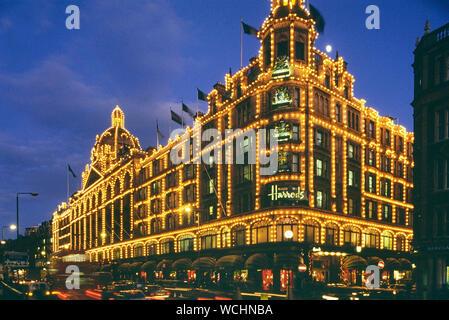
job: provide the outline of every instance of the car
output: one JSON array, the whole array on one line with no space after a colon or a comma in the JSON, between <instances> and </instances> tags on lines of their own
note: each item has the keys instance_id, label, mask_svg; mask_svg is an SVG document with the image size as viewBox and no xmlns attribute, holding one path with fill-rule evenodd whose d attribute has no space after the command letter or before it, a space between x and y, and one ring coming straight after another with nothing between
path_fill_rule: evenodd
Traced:
<instances>
[{"instance_id":1,"label":"car","mask_svg":"<svg viewBox=\"0 0 449 320\"><path fill-rule=\"evenodd\" d=\"M123 290L115 294L114 292L114 295L116 300L146 300L146 298L142 290Z\"/></svg>"},{"instance_id":2,"label":"car","mask_svg":"<svg viewBox=\"0 0 449 320\"><path fill-rule=\"evenodd\" d=\"M26 294L28 297L41 298L47 297L51 295L51 293L48 284L44 282L31 282L28 287L28 291Z\"/></svg>"}]
</instances>

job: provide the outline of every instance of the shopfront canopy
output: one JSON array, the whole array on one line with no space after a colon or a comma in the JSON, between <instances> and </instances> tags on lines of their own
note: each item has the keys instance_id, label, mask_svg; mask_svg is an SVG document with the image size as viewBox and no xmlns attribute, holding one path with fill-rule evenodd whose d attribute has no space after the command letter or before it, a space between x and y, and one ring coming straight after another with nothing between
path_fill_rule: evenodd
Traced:
<instances>
[{"instance_id":1,"label":"shopfront canopy","mask_svg":"<svg viewBox=\"0 0 449 320\"><path fill-rule=\"evenodd\" d=\"M190 269L192 265L192 261L190 259L186 258L182 258L175 261L172 265L172 269L175 270L186 270Z\"/></svg>"},{"instance_id":2,"label":"shopfront canopy","mask_svg":"<svg viewBox=\"0 0 449 320\"><path fill-rule=\"evenodd\" d=\"M132 272L139 272L143 263L141 262L135 262L131 264L130 265L129 270Z\"/></svg>"},{"instance_id":3,"label":"shopfront canopy","mask_svg":"<svg viewBox=\"0 0 449 320\"><path fill-rule=\"evenodd\" d=\"M385 270L393 271L394 270L400 270L401 268L401 264L397 259L393 258L387 258L385 262Z\"/></svg>"},{"instance_id":4,"label":"shopfront canopy","mask_svg":"<svg viewBox=\"0 0 449 320\"><path fill-rule=\"evenodd\" d=\"M171 260L164 259L158 263L155 270L157 271L161 271L162 270L170 267L172 262Z\"/></svg>"},{"instance_id":5,"label":"shopfront canopy","mask_svg":"<svg viewBox=\"0 0 449 320\"><path fill-rule=\"evenodd\" d=\"M141 271L148 272L154 271L156 267L156 262L154 261L148 261L141 265Z\"/></svg>"},{"instance_id":6,"label":"shopfront canopy","mask_svg":"<svg viewBox=\"0 0 449 320\"><path fill-rule=\"evenodd\" d=\"M239 270L243 269L244 262L243 258L239 255L226 255L228 256L224 256L217 260L216 265L217 268Z\"/></svg>"},{"instance_id":7,"label":"shopfront canopy","mask_svg":"<svg viewBox=\"0 0 449 320\"><path fill-rule=\"evenodd\" d=\"M245 268L248 269L267 269L271 268L271 264L266 254L257 253L252 255L246 260L245 264Z\"/></svg>"},{"instance_id":8,"label":"shopfront canopy","mask_svg":"<svg viewBox=\"0 0 449 320\"><path fill-rule=\"evenodd\" d=\"M203 257L196 259L192 264L192 268L195 269L204 269L209 270L214 269L216 265L216 261L214 258L208 257Z\"/></svg>"},{"instance_id":9,"label":"shopfront canopy","mask_svg":"<svg viewBox=\"0 0 449 320\"><path fill-rule=\"evenodd\" d=\"M401 271L412 270L412 264L409 260L404 258L401 258L397 260L400 262L401 266Z\"/></svg>"},{"instance_id":10,"label":"shopfront canopy","mask_svg":"<svg viewBox=\"0 0 449 320\"><path fill-rule=\"evenodd\" d=\"M122 263L118 268L119 271L122 272L129 272L130 270L130 268L131 264L129 263Z\"/></svg>"},{"instance_id":11,"label":"shopfront canopy","mask_svg":"<svg viewBox=\"0 0 449 320\"><path fill-rule=\"evenodd\" d=\"M366 259L368 264L369 265L373 265L377 266L380 261L384 261L380 258L375 256L374 257L370 257Z\"/></svg>"},{"instance_id":12,"label":"shopfront canopy","mask_svg":"<svg viewBox=\"0 0 449 320\"><path fill-rule=\"evenodd\" d=\"M366 268L368 264L368 262L363 258L359 256L355 255L354 255L343 257L342 266L345 269L352 270L356 269L357 270L361 270Z\"/></svg>"},{"instance_id":13,"label":"shopfront canopy","mask_svg":"<svg viewBox=\"0 0 449 320\"><path fill-rule=\"evenodd\" d=\"M282 253L280 254L276 254L274 260L275 267L276 266L282 268L289 268L287 269L297 268L300 263L300 258L298 254L290 253Z\"/></svg>"}]
</instances>

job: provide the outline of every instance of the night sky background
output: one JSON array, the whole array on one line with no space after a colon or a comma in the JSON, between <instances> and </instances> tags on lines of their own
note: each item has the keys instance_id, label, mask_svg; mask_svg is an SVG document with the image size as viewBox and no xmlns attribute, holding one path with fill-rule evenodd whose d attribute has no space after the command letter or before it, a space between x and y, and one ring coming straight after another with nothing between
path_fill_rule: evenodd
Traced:
<instances>
[{"instance_id":1,"label":"night sky background","mask_svg":"<svg viewBox=\"0 0 449 320\"><path fill-rule=\"evenodd\" d=\"M230 67L236 72L240 65L240 18L258 29L269 13L270 0L68 0L0 0L0 226L15 223L15 192L40 192L40 197L21 197L21 234L24 228L50 219L58 204L66 199L66 170L68 162L79 177L70 181L71 194L79 188L81 172L89 161L95 137L110 126L110 114L117 103L126 114L125 127L139 139L143 148L156 144L156 117L162 132L168 136L170 106L179 113L181 100L192 108L196 109L196 86L209 93L216 81L223 81ZM425 20L429 19L433 30L449 22L449 3L445 0L311 0L312 4L320 10L326 22L325 32L320 35L316 44L321 51L329 44L346 60L349 64L348 71L355 76L355 96L367 100L367 105L395 118L409 130L413 130L413 111L410 103L413 99L413 52L417 37L423 36ZM372 4L379 6L381 13L381 30L365 29L366 7ZM67 30L65 7L78 4L81 12L81 30ZM244 36L244 65L252 57L258 54L259 42L256 38ZM203 102L199 109L207 110ZM15 237L15 233L8 233L7 237Z\"/></svg>"}]
</instances>

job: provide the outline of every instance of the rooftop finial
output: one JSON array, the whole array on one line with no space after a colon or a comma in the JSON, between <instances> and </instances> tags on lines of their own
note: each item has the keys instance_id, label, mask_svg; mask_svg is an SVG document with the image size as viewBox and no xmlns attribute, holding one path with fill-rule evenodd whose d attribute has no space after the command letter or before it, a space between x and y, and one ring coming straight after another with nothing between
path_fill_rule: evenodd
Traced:
<instances>
[{"instance_id":1,"label":"rooftop finial","mask_svg":"<svg viewBox=\"0 0 449 320\"><path fill-rule=\"evenodd\" d=\"M124 114L123 112L118 105L117 105L113 111L112 112L111 118L112 120L112 127L117 127L124 128Z\"/></svg>"},{"instance_id":2,"label":"rooftop finial","mask_svg":"<svg viewBox=\"0 0 449 320\"><path fill-rule=\"evenodd\" d=\"M425 29L424 27L425 34L428 34L430 32L431 28L429 20L426 20Z\"/></svg>"}]
</instances>

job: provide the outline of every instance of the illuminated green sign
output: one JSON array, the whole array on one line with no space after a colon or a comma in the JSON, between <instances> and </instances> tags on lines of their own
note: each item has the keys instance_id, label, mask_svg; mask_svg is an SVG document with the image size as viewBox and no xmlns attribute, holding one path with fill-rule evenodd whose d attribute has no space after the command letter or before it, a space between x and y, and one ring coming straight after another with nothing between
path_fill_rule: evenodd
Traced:
<instances>
[{"instance_id":1,"label":"illuminated green sign","mask_svg":"<svg viewBox=\"0 0 449 320\"><path fill-rule=\"evenodd\" d=\"M275 184L274 184L272 185L271 186L271 191L268 195L269 199L272 201L286 200L291 201L307 201L308 199L306 191L301 189L300 187L282 187Z\"/></svg>"}]
</instances>

